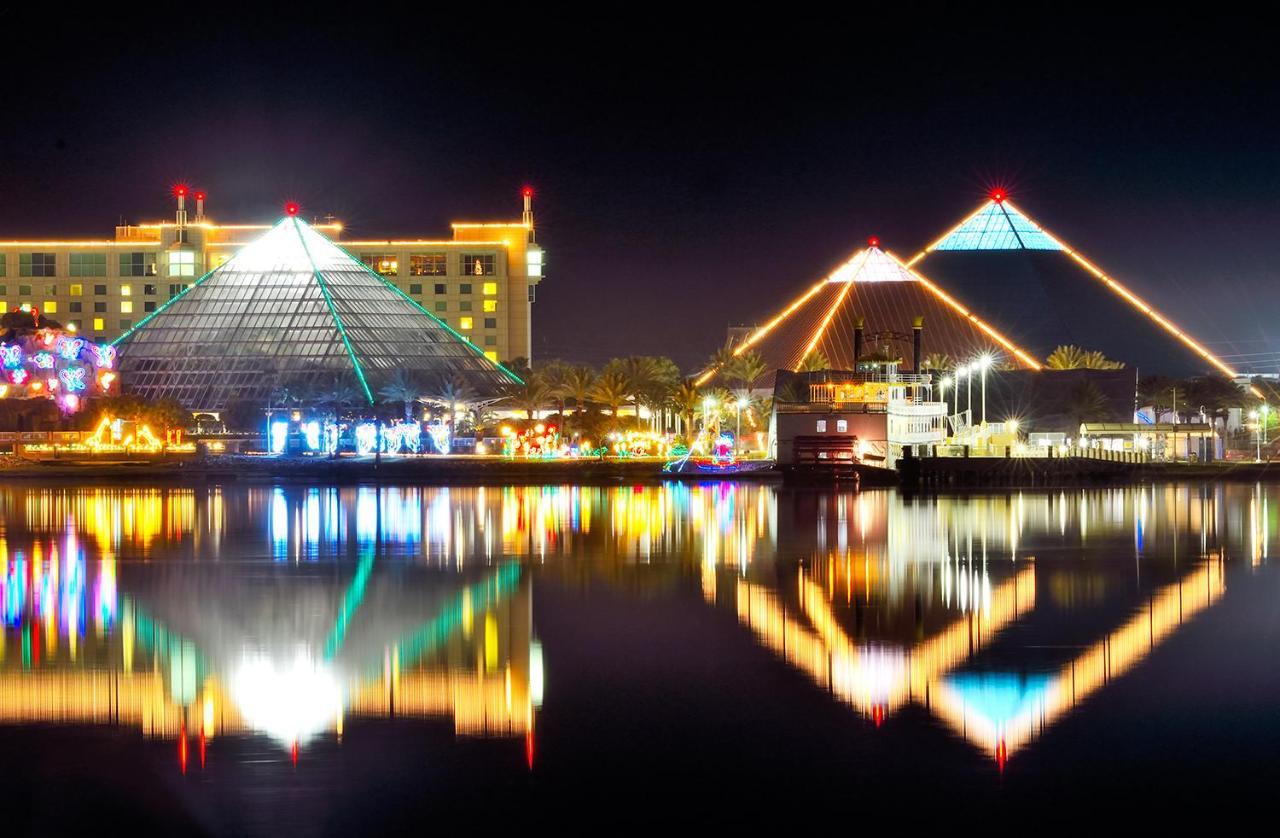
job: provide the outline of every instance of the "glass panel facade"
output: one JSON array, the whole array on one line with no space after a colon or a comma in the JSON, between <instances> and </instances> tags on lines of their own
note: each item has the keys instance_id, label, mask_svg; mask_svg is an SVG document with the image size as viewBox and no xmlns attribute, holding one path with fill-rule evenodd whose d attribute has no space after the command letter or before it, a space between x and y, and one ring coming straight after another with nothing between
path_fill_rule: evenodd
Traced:
<instances>
[{"instance_id":1,"label":"glass panel facade","mask_svg":"<svg viewBox=\"0 0 1280 838\"><path fill-rule=\"evenodd\" d=\"M1061 251L1062 247L1028 218L1006 203L991 201L932 249L939 251L952 250L1016 250L1020 249Z\"/></svg>"},{"instance_id":2,"label":"glass panel facade","mask_svg":"<svg viewBox=\"0 0 1280 838\"><path fill-rule=\"evenodd\" d=\"M72 252L70 256L70 275L74 277L106 277L106 253L88 253Z\"/></svg>"},{"instance_id":3,"label":"glass panel facade","mask_svg":"<svg viewBox=\"0 0 1280 838\"><path fill-rule=\"evenodd\" d=\"M447 272L446 253L430 253L428 254L411 254L410 259L410 274L414 276L444 276Z\"/></svg>"},{"instance_id":4,"label":"glass panel facade","mask_svg":"<svg viewBox=\"0 0 1280 838\"><path fill-rule=\"evenodd\" d=\"M121 377L128 391L150 398L175 398L191 410L222 410L241 400L264 405L272 392L283 387L305 398L339 385L350 390L354 402L368 402L397 370L406 369L427 383L446 378L463 378L478 394L496 393L509 377L443 324L361 262L297 219L285 219L194 285L164 305L119 340Z\"/></svg>"}]
</instances>

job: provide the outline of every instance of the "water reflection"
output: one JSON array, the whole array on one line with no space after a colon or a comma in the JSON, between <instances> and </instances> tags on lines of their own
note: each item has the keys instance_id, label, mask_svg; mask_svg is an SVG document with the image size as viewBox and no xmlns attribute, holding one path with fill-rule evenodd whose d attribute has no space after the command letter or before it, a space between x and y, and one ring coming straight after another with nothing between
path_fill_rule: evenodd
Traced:
<instances>
[{"instance_id":1,"label":"water reflection","mask_svg":"<svg viewBox=\"0 0 1280 838\"><path fill-rule=\"evenodd\" d=\"M1001 765L1095 693L1133 669L1225 596L1229 566L1263 567L1272 548L1275 486L1168 487L910 498L891 492L835 493L719 483L628 487L506 487L502 488L326 487L0 489L0 723L69 722L122 726L176 742L182 768L215 737L264 734L294 757L319 737L341 740L350 719L437 719L450 721L457 735L523 738L530 761L544 686L542 649L535 635L533 578L573 588L589 578L655 580L700 591L700 608L731 616L756 643L876 726L913 704ZM550 651L572 661L572 647Z\"/></svg>"}]
</instances>

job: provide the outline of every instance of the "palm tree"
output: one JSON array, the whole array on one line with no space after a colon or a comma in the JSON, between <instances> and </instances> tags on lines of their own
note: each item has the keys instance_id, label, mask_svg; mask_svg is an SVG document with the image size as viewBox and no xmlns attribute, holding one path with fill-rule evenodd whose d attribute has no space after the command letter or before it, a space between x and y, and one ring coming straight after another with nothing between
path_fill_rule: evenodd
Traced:
<instances>
[{"instance_id":1,"label":"palm tree","mask_svg":"<svg viewBox=\"0 0 1280 838\"><path fill-rule=\"evenodd\" d=\"M553 360L541 365L533 375L546 386L548 397L556 403L562 424L566 400L570 394L569 379L573 367L564 361Z\"/></svg>"},{"instance_id":2,"label":"palm tree","mask_svg":"<svg viewBox=\"0 0 1280 838\"><path fill-rule=\"evenodd\" d=\"M1083 381L1070 391L1067 409L1068 416L1073 420L1073 425L1077 425L1087 422L1104 420L1110 417L1111 413L1109 402L1106 397L1093 381Z\"/></svg>"},{"instance_id":3,"label":"palm tree","mask_svg":"<svg viewBox=\"0 0 1280 838\"><path fill-rule=\"evenodd\" d=\"M594 387L597 373L588 366L578 366L570 369L565 378L565 387L568 395L573 398L578 412L584 412Z\"/></svg>"},{"instance_id":4,"label":"palm tree","mask_svg":"<svg viewBox=\"0 0 1280 838\"><path fill-rule=\"evenodd\" d=\"M703 402L703 395L697 386L693 384L691 379L680 383L673 391L670 397L669 402L673 410L683 418L686 439L692 439L695 417Z\"/></svg>"},{"instance_id":5,"label":"palm tree","mask_svg":"<svg viewBox=\"0 0 1280 838\"><path fill-rule=\"evenodd\" d=\"M815 372L830 369L830 362L826 355L820 350L815 350L806 355L800 364L797 371L804 372Z\"/></svg>"},{"instance_id":6,"label":"palm tree","mask_svg":"<svg viewBox=\"0 0 1280 838\"><path fill-rule=\"evenodd\" d=\"M387 380L383 387L379 391L379 395L388 401L395 402L401 402L403 406L405 423L411 423L413 419L413 405L417 401L422 389L414 374L402 368L396 370Z\"/></svg>"},{"instance_id":7,"label":"palm tree","mask_svg":"<svg viewBox=\"0 0 1280 838\"><path fill-rule=\"evenodd\" d=\"M931 370L941 373L945 373L951 370L955 367L955 362L947 353L930 353L923 358L921 366L923 370Z\"/></svg>"},{"instance_id":8,"label":"palm tree","mask_svg":"<svg viewBox=\"0 0 1280 838\"><path fill-rule=\"evenodd\" d=\"M633 389L630 381L623 372L615 370L601 374L594 383L590 397L610 409L615 426L622 406L630 395Z\"/></svg>"},{"instance_id":9,"label":"palm tree","mask_svg":"<svg viewBox=\"0 0 1280 838\"><path fill-rule=\"evenodd\" d=\"M465 380L458 376L446 376L439 378L423 398L430 403L447 408L454 428L456 429L458 424L459 406L465 407L475 399L475 392Z\"/></svg>"},{"instance_id":10,"label":"palm tree","mask_svg":"<svg viewBox=\"0 0 1280 838\"><path fill-rule=\"evenodd\" d=\"M527 380L521 385L511 384L508 388L505 400L514 407L525 411L528 419L533 420L536 414L544 408L551 400L551 390L536 374Z\"/></svg>"},{"instance_id":11,"label":"palm tree","mask_svg":"<svg viewBox=\"0 0 1280 838\"><path fill-rule=\"evenodd\" d=\"M1120 369L1124 367L1124 363L1108 359L1101 351L1095 350L1086 351L1075 345L1060 345L1046 358L1045 367L1054 370L1087 369Z\"/></svg>"},{"instance_id":12,"label":"palm tree","mask_svg":"<svg viewBox=\"0 0 1280 838\"><path fill-rule=\"evenodd\" d=\"M754 389L754 384L768 371L769 366L757 351L747 351L733 359L723 370L724 377L732 384L737 384L740 390L747 391Z\"/></svg>"}]
</instances>

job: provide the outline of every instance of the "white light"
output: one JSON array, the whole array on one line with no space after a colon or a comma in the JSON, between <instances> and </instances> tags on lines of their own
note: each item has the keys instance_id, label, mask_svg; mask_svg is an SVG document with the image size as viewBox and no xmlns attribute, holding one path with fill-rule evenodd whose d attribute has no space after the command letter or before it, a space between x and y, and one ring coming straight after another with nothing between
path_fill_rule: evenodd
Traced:
<instances>
[{"instance_id":1,"label":"white light","mask_svg":"<svg viewBox=\"0 0 1280 838\"><path fill-rule=\"evenodd\" d=\"M746 408L750 402L745 398L739 398L736 405L740 408Z\"/></svg>"},{"instance_id":2,"label":"white light","mask_svg":"<svg viewBox=\"0 0 1280 838\"><path fill-rule=\"evenodd\" d=\"M328 728L343 711L341 691L333 674L328 668L305 653L300 652L291 663L283 665L259 655L246 655L231 680L233 698L244 719L251 727L283 743L301 743Z\"/></svg>"}]
</instances>

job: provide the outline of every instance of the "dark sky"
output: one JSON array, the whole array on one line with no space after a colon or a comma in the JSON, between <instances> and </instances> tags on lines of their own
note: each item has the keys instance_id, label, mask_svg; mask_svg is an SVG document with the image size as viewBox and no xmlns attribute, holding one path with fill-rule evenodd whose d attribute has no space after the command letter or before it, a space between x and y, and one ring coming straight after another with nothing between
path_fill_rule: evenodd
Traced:
<instances>
[{"instance_id":1,"label":"dark sky","mask_svg":"<svg viewBox=\"0 0 1280 838\"><path fill-rule=\"evenodd\" d=\"M702 22L686 7L619 5L576 14L494 12L473 18L351 8L338 17L294 5L277 19L264 5L112 14L113 18L0 10L6 40L0 136L0 236L107 235L118 218L154 218L171 212L168 188L181 180L210 192L210 216L223 221L273 221L286 198L301 202L304 214L334 213L347 222L350 235L446 235L449 220L517 217L520 185L536 187L539 236L550 261L535 310L535 356L598 362L614 354L665 353L692 367L722 342L726 324L762 320L876 233L890 250L909 255L978 204L991 184L1003 184L1034 217L1156 302L1197 336L1241 366L1276 368L1280 229L1280 71L1263 27L1242 18L1118 17L1060 5L1048 20L965 3L955 17L899 4L893 16L869 7L845 16L809 14L784 22L781 6L753 16L742 8Z\"/></svg>"}]
</instances>

